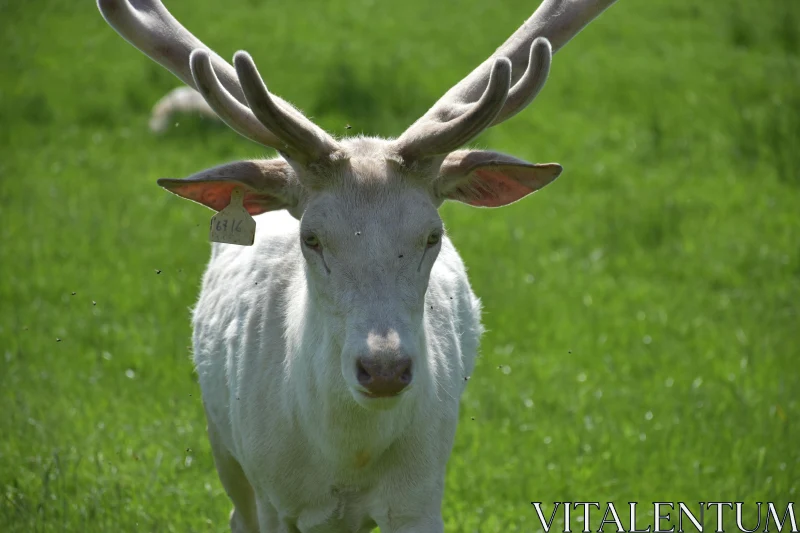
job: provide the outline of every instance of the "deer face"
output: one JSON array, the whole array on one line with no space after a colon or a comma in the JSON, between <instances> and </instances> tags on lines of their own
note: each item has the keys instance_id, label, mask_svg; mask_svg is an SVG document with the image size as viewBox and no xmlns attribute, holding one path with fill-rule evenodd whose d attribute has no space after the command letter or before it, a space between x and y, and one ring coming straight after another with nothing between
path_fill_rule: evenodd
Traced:
<instances>
[{"instance_id":1,"label":"deer face","mask_svg":"<svg viewBox=\"0 0 800 533\"><path fill-rule=\"evenodd\" d=\"M427 183L403 167L402 163L387 150L385 141L374 139L358 139L344 144L349 155L327 168L324 176L306 177L321 187L309 192L301 217L298 237L304 259L311 296L338 327L341 337L341 371L345 382L358 403L387 406L419 382L418 374L426 372L423 321L425 295L431 270L442 246L444 227L437 211L436 199Z\"/></svg>"}]
</instances>

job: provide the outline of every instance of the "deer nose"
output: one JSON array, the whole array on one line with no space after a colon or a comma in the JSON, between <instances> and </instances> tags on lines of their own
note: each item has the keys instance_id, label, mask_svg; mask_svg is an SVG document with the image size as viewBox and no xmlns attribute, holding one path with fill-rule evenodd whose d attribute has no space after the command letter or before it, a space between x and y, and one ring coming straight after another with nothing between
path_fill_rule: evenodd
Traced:
<instances>
[{"instance_id":1,"label":"deer nose","mask_svg":"<svg viewBox=\"0 0 800 533\"><path fill-rule=\"evenodd\" d=\"M357 359L357 378L360 385L366 389L368 397L383 398L396 396L412 382L412 363L410 357L396 357L392 358L369 356L362 356Z\"/></svg>"}]
</instances>

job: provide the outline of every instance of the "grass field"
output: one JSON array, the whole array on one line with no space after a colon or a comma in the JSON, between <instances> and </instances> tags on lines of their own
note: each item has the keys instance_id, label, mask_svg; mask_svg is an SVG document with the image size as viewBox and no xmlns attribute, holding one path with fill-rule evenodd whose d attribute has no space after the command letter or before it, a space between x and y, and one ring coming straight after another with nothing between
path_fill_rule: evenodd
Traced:
<instances>
[{"instance_id":1,"label":"grass field","mask_svg":"<svg viewBox=\"0 0 800 533\"><path fill-rule=\"evenodd\" d=\"M566 169L555 185L507 209L487 211L447 204L442 214L486 309L482 355L463 402L458 436L449 467L444 513L447 532L530 532L540 530L532 502L585 501L641 501L798 501L800 493L800 2L793 0L732 1L622 0L556 56L548 85L532 107L475 143L538 162L559 161ZM220 125L184 117L161 138L147 132L148 109L176 80L109 29L92 2L0 0L0 532L225 531L230 507L214 472L190 353L189 313L207 257L208 209L175 198L154 185L158 177L181 177L221 162L267 154ZM183 23L227 58L240 48L251 51L271 89L303 108L332 133L398 134L534 11L537 1L471 2L408 0L401 3L358 0L196 2L171 0L166 4Z\"/></svg>"}]
</instances>

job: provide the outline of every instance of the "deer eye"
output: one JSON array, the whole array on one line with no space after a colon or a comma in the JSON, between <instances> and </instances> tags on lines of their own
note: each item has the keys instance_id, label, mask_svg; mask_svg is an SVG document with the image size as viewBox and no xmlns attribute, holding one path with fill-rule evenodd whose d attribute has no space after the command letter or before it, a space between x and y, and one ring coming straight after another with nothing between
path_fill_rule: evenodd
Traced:
<instances>
[{"instance_id":1,"label":"deer eye","mask_svg":"<svg viewBox=\"0 0 800 533\"><path fill-rule=\"evenodd\" d=\"M441 233L437 231L432 233L428 236L427 243L427 247L432 247L436 245L440 242L441 238Z\"/></svg>"},{"instance_id":2,"label":"deer eye","mask_svg":"<svg viewBox=\"0 0 800 533\"><path fill-rule=\"evenodd\" d=\"M318 238L315 234L308 234L303 237L303 242L307 247L312 248L317 248L320 246L320 242Z\"/></svg>"}]
</instances>

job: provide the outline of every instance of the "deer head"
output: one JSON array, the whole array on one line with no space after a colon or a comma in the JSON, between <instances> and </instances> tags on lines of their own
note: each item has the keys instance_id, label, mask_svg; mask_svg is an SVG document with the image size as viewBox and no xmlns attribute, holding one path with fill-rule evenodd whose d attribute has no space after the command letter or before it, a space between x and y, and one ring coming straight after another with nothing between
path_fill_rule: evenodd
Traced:
<instances>
[{"instance_id":1,"label":"deer head","mask_svg":"<svg viewBox=\"0 0 800 533\"><path fill-rule=\"evenodd\" d=\"M527 106L541 90L550 71L552 55L615 0L545 0L536 11L496 52L444 95L432 108L396 139L360 137L336 139L305 117L299 110L269 91L249 54L237 51L231 66L180 25L158 0L97 0L102 15L120 35L199 92L220 118L242 136L278 151L280 158L229 163L182 179L161 179L158 183L169 191L219 211L228 205L233 188L244 189L244 207L253 215L285 208L300 221L297 240L306 262L310 292L331 315L344 316L341 339L345 380L356 389L373 379L382 382L376 393L395 394L411 381L410 369L418 366L424 301L433 264L439 254L456 254L443 235L438 208L447 198L480 207L500 207L516 201L554 181L563 170L557 163L534 164L493 151L458 150L486 129L507 120ZM394 361L389 367L376 361Z\"/></svg>"}]
</instances>

